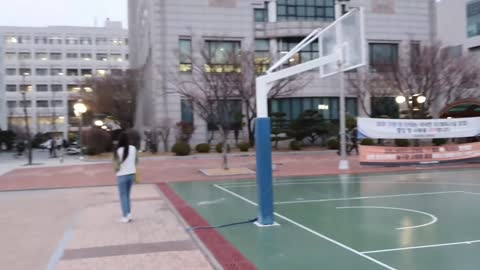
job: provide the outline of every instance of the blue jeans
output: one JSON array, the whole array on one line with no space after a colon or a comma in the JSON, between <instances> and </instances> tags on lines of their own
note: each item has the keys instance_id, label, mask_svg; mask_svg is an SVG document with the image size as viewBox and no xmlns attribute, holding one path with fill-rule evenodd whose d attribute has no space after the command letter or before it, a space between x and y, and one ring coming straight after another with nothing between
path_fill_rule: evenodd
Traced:
<instances>
[{"instance_id":1,"label":"blue jeans","mask_svg":"<svg viewBox=\"0 0 480 270\"><path fill-rule=\"evenodd\" d=\"M117 180L119 192L120 200L122 211L123 216L126 217L130 212L131 214L131 207L130 198L131 188L134 182L135 176L135 174L129 174L131 175L127 175L117 176Z\"/></svg>"}]
</instances>

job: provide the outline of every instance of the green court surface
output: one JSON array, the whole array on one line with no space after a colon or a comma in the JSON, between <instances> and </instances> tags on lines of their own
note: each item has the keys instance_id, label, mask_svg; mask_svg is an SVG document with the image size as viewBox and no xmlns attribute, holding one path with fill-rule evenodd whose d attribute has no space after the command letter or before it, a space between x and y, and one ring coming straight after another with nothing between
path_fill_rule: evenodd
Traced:
<instances>
[{"instance_id":1,"label":"green court surface","mask_svg":"<svg viewBox=\"0 0 480 270\"><path fill-rule=\"evenodd\" d=\"M279 226L262 228L249 224L219 229L220 233L259 269L273 270L330 269L341 270L345 269L372 270L381 269L416 270L480 270L480 170L439 171L364 175L354 175L280 179L274 181L275 213ZM175 183L170 185L175 191L212 225L219 225L250 219L256 216L257 191L255 181L238 181L218 182Z\"/></svg>"}]
</instances>

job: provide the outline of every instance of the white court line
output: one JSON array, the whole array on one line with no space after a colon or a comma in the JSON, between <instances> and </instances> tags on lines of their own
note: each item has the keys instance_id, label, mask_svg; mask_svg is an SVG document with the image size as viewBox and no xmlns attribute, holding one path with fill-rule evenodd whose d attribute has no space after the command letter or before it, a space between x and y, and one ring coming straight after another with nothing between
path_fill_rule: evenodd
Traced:
<instances>
[{"instance_id":1,"label":"white court line","mask_svg":"<svg viewBox=\"0 0 480 270\"><path fill-rule=\"evenodd\" d=\"M325 202L334 201L360 200L367 199L391 198L398 197L420 196L425 195L436 195L440 194L459 193L464 193L464 191L446 191L442 192L438 192L418 193L396 194L392 195L372 196L357 197L343 198L322 199L314 200L305 200L289 201L279 202L273 203L276 205L294 204L307 203Z\"/></svg>"},{"instance_id":2,"label":"white court line","mask_svg":"<svg viewBox=\"0 0 480 270\"><path fill-rule=\"evenodd\" d=\"M414 246L402 248L388 249L380 250L366 251L361 253L365 254L369 254L380 253L389 252L400 251L409 250L420 249L429 248L442 247L460 245L466 245L476 243L480 243L480 240L473 240L471 241L457 242L441 244L430 245L420 246Z\"/></svg>"},{"instance_id":3,"label":"white court line","mask_svg":"<svg viewBox=\"0 0 480 270\"><path fill-rule=\"evenodd\" d=\"M405 174L397 174L375 175L346 175L347 180L362 179L366 177L371 178L383 178L400 177L423 176L431 176L441 174L442 176L452 174L458 175L460 173L471 173L470 171L466 172L462 171L454 172L427 172L429 171L423 173L421 172ZM325 178L321 176L313 178L303 178L295 180L290 177L284 180L281 179L273 182L275 184L300 183L306 181L317 181L312 183L317 183L325 182L329 180L339 180L331 183L341 183L342 174L337 177L327 177ZM220 184L219 186L230 188L228 187L256 186L256 182L250 181L239 183L230 183ZM391 183L397 181L408 181L406 180L394 180L388 182ZM471 184L469 183L463 183L466 184ZM480 185L479 183L475 185Z\"/></svg>"},{"instance_id":4,"label":"white court line","mask_svg":"<svg viewBox=\"0 0 480 270\"><path fill-rule=\"evenodd\" d=\"M338 207L335 209L380 209L395 210L404 211L422 214L423 215L429 216L432 220L429 222L421 225L404 227L396 228L398 230L402 230L419 228L431 225L437 222L438 220L439 219L435 216L431 214L424 212L416 210L409 209L403 208L388 207L374 206L354 206L350 207Z\"/></svg>"},{"instance_id":5,"label":"white court line","mask_svg":"<svg viewBox=\"0 0 480 270\"><path fill-rule=\"evenodd\" d=\"M385 268L391 270L398 270L394 268L369 256L362 253L341 243L330 238L311 229L303 225L275 212L274 211L274 215L280 218L297 226L302 229L311 233L321 238L341 247L355 254L364 258ZM213 186L220 189L246 202L255 206L258 206L258 204L250 200L223 187L216 185Z\"/></svg>"}]
</instances>

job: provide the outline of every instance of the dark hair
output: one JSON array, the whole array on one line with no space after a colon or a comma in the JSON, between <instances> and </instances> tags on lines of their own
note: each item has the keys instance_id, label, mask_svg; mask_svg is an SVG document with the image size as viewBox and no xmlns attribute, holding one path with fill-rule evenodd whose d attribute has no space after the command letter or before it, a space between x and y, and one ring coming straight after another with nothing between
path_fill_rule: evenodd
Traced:
<instances>
[{"instance_id":1,"label":"dark hair","mask_svg":"<svg viewBox=\"0 0 480 270\"><path fill-rule=\"evenodd\" d=\"M124 132L122 132L119 137L118 143L114 153L114 157L118 160L120 160L120 158L118 156L118 149L122 148L122 147L124 148L123 153L122 162L126 160L128 156L129 152L129 140L128 135Z\"/></svg>"}]
</instances>

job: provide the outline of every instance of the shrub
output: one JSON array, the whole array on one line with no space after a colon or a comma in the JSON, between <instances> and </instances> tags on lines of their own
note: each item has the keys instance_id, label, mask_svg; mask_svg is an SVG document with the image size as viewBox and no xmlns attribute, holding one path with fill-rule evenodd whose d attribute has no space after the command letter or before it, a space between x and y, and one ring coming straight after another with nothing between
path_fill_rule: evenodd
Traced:
<instances>
[{"instance_id":1,"label":"shrub","mask_svg":"<svg viewBox=\"0 0 480 270\"><path fill-rule=\"evenodd\" d=\"M188 143L190 140L195 130L195 128L193 124L188 122L185 122L181 121L183 122L178 122L176 125L176 137L177 141Z\"/></svg>"},{"instance_id":2,"label":"shrub","mask_svg":"<svg viewBox=\"0 0 480 270\"><path fill-rule=\"evenodd\" d=\"M301 150L303 145L301 141L298 141L294 140L290 142L289 146L291 150L295 151L299 151Z\"/></svg>"},{"instance_id":3,"label":"shrub","mask_svg":"<svg viewBox=\"0 0 480 270\"><path fill-rule=\"evenodd\" d=\"M110 149L111 149L112 145L112 140L110 135L107 131L97 128L91 128L82 134L83 142L82 140L83 147L86 147L86 153L89 155L97 155L105 152Z\"/></svg>"},{"instance_id":4,"label":"shrub","mask_svg":"<svg viewBox=\"0 0 480 270\"><path fill-rule=\"evenodd\" d=\"M338 150L340 148L340 144L339 140L335 138L330 138L332 139L328 140L327 144L327 148L331 150Z\"/></svg>"},{"instance_id":5,"label":"shrub","mask_svg":"<svg viewBox=\"0 0 480 270\"><path fill-rule=\"evenodd\" d=\"M3 144L5 144L6 148L8 151L12 150L16 138L16 134L12 131L9 130L5 131L0 130L0 146Z\"/></svg>"},{"instance_id":6,"label":"shrub","mask_svg":"<svg viewBox=\"0 0 480 270\"><path fill-rule=\"evenodd\" d=\"M217 153L223 153L223 145L222 143L218 143L215 148ZM230 146L231 145L227 144L227 152L230 152Z\"/></svg>"},{"instance_id":7,"label":"shrub","mask_svg":"<svg viewBox=\"0 0 480 270\"><path fill-rule=\"evenodd\" d=\"M176 156L186 156L190 154L191 150L190 145L184 142L177 142L179 143L174 144L172 148L172 152L175 153Z\"/></svg>"},{"instance_id":8,"label":"shrub","mask_svg":"<svg viewBox=\"0 0 480 270\"><path fill-rule=\"evenodd\" d=\"M206 143L200 143L202 144L198 144L195 148L197 152L202 153L209 153L210 151L210 145Z\"/></svg>"},{"instance_id":9,"label":"shrub","mask_svg":"<svg viewBox=\"0 0 480 270\"><path fill-rule=\"evenodd\" d=\"M248 152L248 151L250 147L249 143L245 142L241 142L237 145L241 152Z\"/></svg>"},{"instance_id":10,"label":"shrub","mask_svg":"<svg viewBox=\"0 0 480 270\"><path fill-rule=\"evenodd\" d=\"M395 145L398 147L409 147L410 145L410 144L409 140L405 139L395 139Z\"/></svg>"},{"instance_id":11,"label":"shrub","mask_svg":"<svg viewBox=\"0 0 480 270\"><path fill-rule=\"evenodd\" d=\"M360 144L362 145L369 146L375 145L375 143L373 139L367 138L365 139L363 139Z\"/></svg>"},{"instance_id":12,"label":"shrub","mask_svg":"<svg viewBox=\"0 0 480 270\"><path fill-rule=\"evenodd\" d=\"M440 146L445 144L447 143L447 139L441 138L434 138L436 139L432 139L432 143L436 146Z\"/></svg>"}]
</instances>

